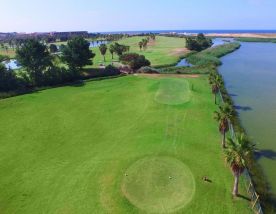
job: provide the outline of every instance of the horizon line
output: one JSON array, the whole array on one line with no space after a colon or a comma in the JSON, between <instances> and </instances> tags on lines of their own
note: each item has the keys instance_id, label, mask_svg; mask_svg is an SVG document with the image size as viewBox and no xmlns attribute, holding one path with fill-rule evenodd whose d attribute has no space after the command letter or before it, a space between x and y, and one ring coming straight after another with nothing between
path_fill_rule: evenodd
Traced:
<instances>
[{"instance_id":1,"label":"horizon line","mask_svg":"<svg viewBox=\"0 0 276 214\"><path fill-rule=\"evenodd\" d=\"M97 31L81 30L77 30L59 31L55 30L49 31L31 31L21 32L17 31L1 32L0 33L23 33L27 34L38 33L43 33L62 32L80 32L82 31L90 33L115 33L134 32L165 32L184 31L275 31L276 33L276 29L160 29L158 30L115 30L107 31L109 30L103 31Z\"/></svg>"}]
</instances>

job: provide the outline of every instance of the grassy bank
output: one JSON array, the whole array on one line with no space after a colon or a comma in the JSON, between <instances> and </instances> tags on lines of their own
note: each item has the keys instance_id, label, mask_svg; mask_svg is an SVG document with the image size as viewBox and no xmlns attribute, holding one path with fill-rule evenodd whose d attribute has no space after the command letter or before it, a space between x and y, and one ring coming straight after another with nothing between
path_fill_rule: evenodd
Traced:
<instances>
[{"instance_id":1,"label":"grassy bank","mask_svg":"<svg viewBox=\"0 0 276 214\"><path fill-rule=\"evenodd\" d=\"M204 65L208 64L221 65L221 62L219 58L228 54L240 48L240 44L236 42L234 43L230 43L222 45L207 49L203 51L195 53L192 53L187 56L187 61L192 64L195 65Z\"/></svg>"},{"instance_id":2,"label":"grassy bank","mask_svg":"<svg viewBox=\"0 0 276 214\"><path fill-rule=\"evenodd\" d=\"M276 43L276 38L236 38L237 41L244 42L263 42L272 43Z\"/></svg>"},{"instance_id":3,"label":"grassy bank","mask_svg":"<svg viewBox=\"0 0 276 214\"><path fill-rule=\"evenodd\" d=\"M269 184L265 178L263 171L261 167L256 160L254 156L252 156L247 161L246 165L252 180L254 186L257 193L260 197L260 202L263 209L264 213L275 213L275 198L274 200L272 193L271 195ZM228 103L233 106L234 112L234 116L231 121L233 125L233 127L236 133L246 133L245 129L242 127L238 112L236 111L234 107L235 105L231 97L228 93L223 83L220 90L224 101ZM218 75L220 75L217 70L216 71Z\"/></svg>"},{"instance_id":4,"label":"grassy bank","mask_svg":"<svg viewBox=\"0 0 276 214\"><path fill-rule=\"evenodd\" d=\"M180 67L176 67L174 66L162 68L158 69L160 73L162 73L166 74L166 73L170 74L174 73L175 74L207 74L211 71L217 68L215 67L222 64L219 58L228 54L234 51L240 47L240 43L228 43L230 44L226 44L214 47L215 48L210 48L200 52L192 52L188 54L186 58L188 62L194 65L195 66L187 67L186 66Z\"/></svg>"}]
</instances>

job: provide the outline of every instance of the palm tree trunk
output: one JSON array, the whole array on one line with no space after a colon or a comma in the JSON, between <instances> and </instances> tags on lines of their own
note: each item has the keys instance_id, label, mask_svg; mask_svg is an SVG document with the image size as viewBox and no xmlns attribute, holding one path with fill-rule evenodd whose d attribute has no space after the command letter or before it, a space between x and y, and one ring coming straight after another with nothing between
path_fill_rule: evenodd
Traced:
<instances>
[{"instance_id":1,"label":"palm tree trunk","mask_svg":"<svg viewBox=\"0 0 276 214\"><path fill-rule=\"evenodd\" d=\"M105 55L103 56L104 58L104 63L106 60L105 59Z\"/></svg>"},{"instance_id":2,"label":"palm tree trunk","mask_svg":"<svg viewBox=\"0 0 276 214\"><path fill-rule=\"evenodd\" d=\"M217 98L216 94L217 93L214 94L215 100L215 104L217 104L217 102L216 99L217 101L216 96Z\"/></svg>"},{"instance_id":3,"label":"palm tree trunk","mask_svg":"<svg viewBox=\"0 0 276 214\"><path fill-rule=\"evenodd\" d=\"M222 138L222 147L225 148L226 148L225 143L226 133L227 132L223 131Z\"/></svg>"},{"instance_id":4,"label":"palm tree trunk","mask_svg":"<svg viewBox=\"0 0 276 214\"><path fill-rule=\"evenodd\" d=\"M237 173L236 172L234 176L235 176L234 186L232 195L233 194L235 196L239 195L238 194L239 189L238 191L239 179L239 174Z\"/></svg>"}]
</instances>

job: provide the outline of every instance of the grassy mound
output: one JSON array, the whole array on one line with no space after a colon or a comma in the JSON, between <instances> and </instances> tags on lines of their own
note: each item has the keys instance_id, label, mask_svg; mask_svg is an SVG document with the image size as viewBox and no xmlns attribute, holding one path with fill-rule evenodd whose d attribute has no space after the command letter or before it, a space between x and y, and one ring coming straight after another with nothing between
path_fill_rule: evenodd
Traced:
<instances>
[{"instance_id":1,"label":"grassy mound","mask_svg":"<svg viewBox=\"0 0 276 214\"><path fill-rule=\"evenodd\" d=\"M186 79L166 78L168 79L162 79L160 82L159 88L157 92L156 93L155 100L160 103L170 105L176 105L183 104L189 102L191 97L191 93L189 83Z\"/></svg>"},{"instance_id":2,"label":"grassy mound","mask_svg":"<svg viewBox=\"0 0 276 214\"><path fill-rule=\"evenodd\" d=\"M274 38L238 38L235 40L242 42L265 42L272 43L276 43L276 39Z\"/></svg>"},{"instance_id":3,"label":"grassy mound","mask_svg":"<svg viewBox=\"0 0 276 214\"><path fill-rule=\"evenodd\" d=\"M149 213L166 213L178 210L188 204L193 198L195 190L195 180L189 168L180 161L176 159L168 157L147 157L136 162L127 170L122 184L122 190L127 199L135 206Z\"/></svg>"}]
</instances>

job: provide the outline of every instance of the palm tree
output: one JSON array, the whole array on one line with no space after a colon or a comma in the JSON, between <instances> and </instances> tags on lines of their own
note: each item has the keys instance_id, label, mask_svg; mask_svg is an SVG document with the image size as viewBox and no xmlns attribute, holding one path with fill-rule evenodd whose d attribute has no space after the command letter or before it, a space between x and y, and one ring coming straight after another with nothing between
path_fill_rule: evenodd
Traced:
<instances>
[{"instance_id":1,"label":"palm tree","mask_svg":"<svg viewBox=\"0 0 276 214\"><path fill-rule=\"evenodd\" d=\"M212 70L211 72L210 70L209 77L209 84L212 85L217 74L218 73L214 70Z\"/></svg>"},{"instance_id":2,"label":"palm tree","mask_svg":"<svg viewBox=\"0 0 276 214\"><path fill-rule=\"evenodd\" d=\"M142 45L144 50L147 48L148 40L147 39L143 39L142 41Z\"/></svg>"},{"instance_id":3,"label":"palm tree","mask_svg":"<svg viewBox=\"0 0 276 214\"><path fill-rule=\"evenodd\" d=\"M102 44L99 46L99 50L100 50L102 57L103 55L104 61L105 63L105 53L106 55L107 48L106 44Z\"/></svg>"},{"instance_id":4,"label":"palm tree","mask_svg":"<svg viewBox=\"0 0 276 214\"><path fill-rule=\"evenodd\" d=\"M234 181L234 185L232 194L235 196L238 196L239 190L238 191L239 179L240 175L242 174L245 168L245 160L253 153L254 149L254 145L249 142L246 138L244 134L242 134L237 136L235 141L231 139L228 139L228 146L226 150L224 151L225 155L226 162L230 165L232 171L235 179Z\"/></svg>"},{"instance_id":5,"label":"palm tree","mask_svg":"<svg viewBox=\"0 0 276 214\"><path fill-rule=\"evenodd\" d=\"M226 132L230 131L229 130L229 121L232 119L233 115L233 111L232 106L227 103L220 106L219 107L219 111L215 111L215 118L219 123L219 130L222 135L222 147L225 148L225 142Z\"/></svg>"},{"instance_id":6,"label":"palm tree","mask_svg":"<svg viewBox=\"0 0 276 214\"><path fill-rule=\"evenodd\" d=\"M143 46L143 42L141 41L138 43L140 50L141 51Z\"/></svg>"},{"instance_id":7,"label":"palm tree","mask_svg":"<svg viewBox=\"0 0 276 214\"><path fill-rule=\"evenodd\" d=\"M109 50L112 56L112 60L113 58L113 57L115 50L114 44L111 44L109 48Z\"/></svg>"},{"instance_id":8,"label":"palm tree","mask_svg":"<svg viewBox=\"0 0 276 214\"><path fill-rule=\"evenodd\" d=\"M215 104L217 104L217 94L218 94L220 89L223 84L222 77L220 75L216 74L212 77L214 79L209 79L210 83L211 81L212 87L212 92L214 95L215 100Z\"/></svg>"}]
</instances>

